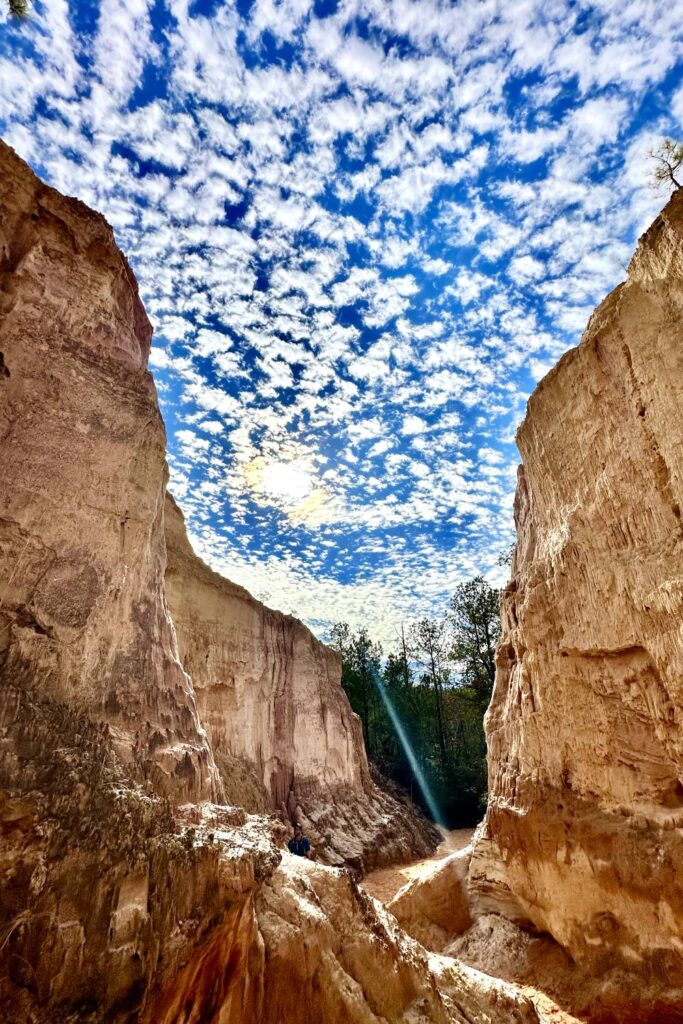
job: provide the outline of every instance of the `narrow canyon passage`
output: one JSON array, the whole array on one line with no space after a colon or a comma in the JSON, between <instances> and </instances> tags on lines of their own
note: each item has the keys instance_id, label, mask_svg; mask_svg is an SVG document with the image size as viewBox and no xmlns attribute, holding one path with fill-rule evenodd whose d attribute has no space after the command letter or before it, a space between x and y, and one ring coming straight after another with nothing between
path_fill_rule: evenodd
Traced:
<instances>
[{"instance_id":1,"label":"narrow canyon passage","mask_svg":"<svg viewBox=\"0 0 683 1024\"><path fill-rule=\"evenodd\" d=\"M545 938L529 939L514 925L492 914L482 921L483 927L473 929L470 936L441 951L435 956L453 956L463 964L483 972L493 978L502 978L515 985L534 1005L540 1024L579 1024L580 1020L568 1008L575 999L572 980L561 952ZM470 844L475 830L471 828L441 829L443 837L433 856L371 871L364 878L362 884L366 891L392 910L389 905L400 889L411 881L427 877L437 864ZM434 948L427 942L427 948Z\"/></svg>"},{"instance_id":2,"label":"narrow canyon passage","mask_svg":"<svg viewBox=\"0 0 683 1024\"><path fill-rule=\"evenodd\" d=\"M386 905L406 883L421 875L435 863L464 848L469 844L475 829L467 828L449 830L441 829L443 839L431 857L382 868L369 872L364 878L362 884L368 893Z\"/></svg>"}]
</instances>

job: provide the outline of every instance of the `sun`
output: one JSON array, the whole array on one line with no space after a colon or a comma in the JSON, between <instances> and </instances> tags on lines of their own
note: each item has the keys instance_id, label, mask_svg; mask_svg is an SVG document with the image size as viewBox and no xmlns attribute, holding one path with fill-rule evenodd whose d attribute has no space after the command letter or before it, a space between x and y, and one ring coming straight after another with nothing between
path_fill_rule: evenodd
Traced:
<instances>
[{"instance_id":1,"label":"sun","mask_svg":"<svg viewBox=\"0 0 683 1024\"><path fill-rule=\"evenodd\" d=\"M311 457L274 458L258 455L243 466L244 479L253 497L259 504L278 507L292 522L304 523L310 526L317 525L336 514L336 503L318 477Z\"/></svg>"},{"instance_id":2,"label":"sun","mask_svg":"<svg viewBox=\"0 0 683 1024\"><path fill-rule=\"evenodd\" d=\"M314 485L311 475L304 465L296 461L269 461L261 468L260 477L260 488L265 495L285 504L294 504L302 501L309 496L313 489Z\"/></svg>"},{"instance_id":3,"label":"sun","mask_svg":"<svg viewBox=\"0 0 683 1024\"><path fill-rule=\"evenodd\" d=\"M289 458L258 455L243 465L242 470L247 487L252 497L258 504L277 508L287 516L291 522L316 526L337 516L338 507L334 497L320 479L315 467L315 459L310 455L301 456L293 453Z\"/></svg>"}]
</instances>

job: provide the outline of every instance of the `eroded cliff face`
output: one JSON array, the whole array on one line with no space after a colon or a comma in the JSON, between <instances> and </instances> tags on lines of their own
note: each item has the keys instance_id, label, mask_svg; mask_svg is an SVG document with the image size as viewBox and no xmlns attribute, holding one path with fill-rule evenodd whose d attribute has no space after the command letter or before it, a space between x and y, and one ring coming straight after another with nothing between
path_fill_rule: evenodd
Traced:
<instances>
[{"instance_id":1,"label":"eroded cliff face","mask_svg":"<svg viewBox=\"0 0 683 1024\"><path fill-rule=\"evenodd\" d=\"M683 631L683 192L677 194L640 241L625 283L610 294L593 315L579 346L565 355L534 392L517 439L523 459L516 499L517 545L512 579L503 596L503 631L494 696L487 717L490 801L484 830L471 858L470 886L477 911L500 910L552 935L581 968L604 977L604 991L595 998L630 1010L661 1002L683 1006Z\"/></svg>"},{"instance_id":2,"label":"eroded cliff face","mask_svg":"<svg viewBox=\"0 0 683 1024\"><path fill-rule=\"evenodd\" d=\"M177 635L182 664L192 677L199 713L220 771L227 800L254 811L279 809L304 821L319 858L330 864L348 863L365 868L429 853L440 839L437 831L410 806L392 798L371 781L359 720L341 687L341 668L338 654L318 641L299 620L265 607L242 588L216 574L195 555L189 543L182 513L167 493L165 519L167 548L166 593Z\"/></svg>"},{"instance_id":3,"label":"eroded cliff face","mask_svg":"<svg viewBox=\"0 0 683 1024\"><path fill-rule=\"evenodd\" d=\"M103 218L42 184L5 145L0 151L0 297L2 372L0 376L0 440L3 468L0 474L0 682L3 698L3 723L9 730L21 704L38 696L106 721L116 750L138 778L174 800L195 800L217 795L218 775L197 715L191 684L178 659L173 632L163 598L165 555L163 519L166 474L164 429L152 379L146 369L151 332L132 274ZM23 756L19 745L3 757Z\"/></svg>"},{"instance_id":4,"label":"eroded cliff face","mask_svg":"<svg viewBox=\"0 0 683 1024\"><path fill-rule=\"evenodd\" d=\"M166 593L176 632L183 665L191 675L200 714L216 756L249 760L272 804L294 810L295 786L302 790L310 783L328 788L332 793L342 786L359 792L370 779L359 720L352 712L340 684L341 674L339 659L334 651L320 643L300 621L265 607L242 588L211 571L191 550L181 510L167 493L165 516L167 550Z\"/></svg>"}]
</instances>

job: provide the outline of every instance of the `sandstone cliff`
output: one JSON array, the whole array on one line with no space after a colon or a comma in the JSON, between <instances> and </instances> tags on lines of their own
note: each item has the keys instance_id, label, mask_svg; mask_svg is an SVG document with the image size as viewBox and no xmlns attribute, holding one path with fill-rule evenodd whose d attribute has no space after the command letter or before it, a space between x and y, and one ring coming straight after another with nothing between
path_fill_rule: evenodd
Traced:
<instances>
[{"instance_id":1,"label":"sandstone cliff","mask_svg":"<svg viewBox=\"0 0 683 1024\"><path fill-rule=\"evenodd\" d=\"M656 998L680 999L683 959L683 745L683 527L683 192L678 193L640 241L626 280L593 314L579 347L569 352L535 390L517 439L523 460L516 500L517 544L513 577L503 599L503 628L495 691L487 719L491 797L485 832L472 863L472 881L482 907L490 904L486 865L491 855L505 865L504 880L524 917L553 936L580 965L590 962L598 972L616 964L639 975L645 1002L649 982Z\"/></svg>"},{"instance_id":2,"label":"sandstone cliff","mask_svg":"<svg viewBox=\"0 0 683 1024\"><path fill-rule=\"evenodd\" d=\"M216 795L218 782L211 752L198 719L191 684L179 662L172 629L163 598L165 555L163 519L166 472L164 431L152 379L146 369L151 331L131 272L103 218L43 185L5 146L0 155L0 306L3 373L0 377L0 440L3 468L0 478L0 680L6 723L35 695L106 721L119 756L133 766L136 777L174 799L200 799Z\"/></svg>"},{"instance_id":3,"label":"sandstone cliff","mask_svg":"<svg viewBox=\"0 0 683 1024\"><path fill-rule=\"evenodd\" d=\"M360 724L340 686L341 670L337 653L320 643L300 621L265 607L242 588L211 571L191 550L181 510L167 493L165 518L167 552L166 593L184 666L191 676L201 717L215 754L251 760L272 805L287 807L293 813L293 786L317 782L333 791L340 786L359 791L369 780Z\"/></svg>"},{"instance_id":4,"label":"sandstone cliff","mask_svg":"<svg viewBox=\"0 0 683 1024\"><path fill-rule=\"evenodd\" d=\"M181 510L167 494L165 520L167 549L166 594L176 631L182 664L191 675L200 716L218 764L227 800L253 811L283 809L289 816L303 819L321 861L369 867L431 852L439 838L437 830L411 808L386 794L371 781L360 725L341 687L341 668L338 654L317 640L299 620L265 607L245 590L210 570L191 550Z\"/></svg>"},{"instance_id":5,"label":"sandstone cliff","mask_svg":"<svg viewBox=\"0 0 683 1024\"><path fill-rule=\"evenodd\" d=\"M8 148L0 143L0 313L2 317L0 537L0 1018L14 1024L51 1024L56 1020L114 1024L279 1024L314 1019L326 1022L537 1022L533 1004L517 990L428 953L399 931L345 870L299 861L282 851L286 830L280 820L215 802L224 789L197 708L192 680L181 664L165 600L164 431L146 363L150 332L131 273L104 219L43 185ZM224 778L231 783L230 758L244 758L265 806L294 796L320 827L331 819L331 857L346 855L333 836L347 812L372 835L407 851L414 839L401 808L371 786L357 727L338 685L337 663L298 623L274 615L210 572L181 543L169 574L186 573L187 595L177 594L181 643L197 675ZM230 709L262 748L230 742ZM212 673L203 673L197 645L205 640ZM311 722L302 721L302 701L311 699ZM217 689L226 686L227 709L221 712Z\"/></svg>"},{"instance_id":6,"label":"sandstone cliff","mask_svg":"<svg viewBox=\"0 0 683 1024\"><path fill-rule=\"evenodd\" d=\"M465 878L442 865L428 887L399 894L392 909L413 934L431 934L443 949L445 933L436 931L445 890L495 931L497 914L552 937L575 965L566 987L570 1003L596 1020L683 1020L683 523L683 191L677 193L640 241L625 282L604 300L592 317L579 346L566 354L535 390L517 440L522 456L515 507L517 541L513 572L502 602L503 628L493 698L487 716L490 803ZM492 938L486 970L500 969ZM467 956L467 941L450 948Z\"/></svg>"}]
</instances>

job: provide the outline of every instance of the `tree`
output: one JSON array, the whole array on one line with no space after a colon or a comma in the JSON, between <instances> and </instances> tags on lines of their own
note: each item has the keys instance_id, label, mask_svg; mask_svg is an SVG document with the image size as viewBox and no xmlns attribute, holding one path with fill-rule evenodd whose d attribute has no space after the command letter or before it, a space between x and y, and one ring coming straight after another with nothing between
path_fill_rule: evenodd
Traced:
<instances>
[{"instance_id":1,"label":"tree","mask_svg":"<svg viewBox=\"0 0 683 1024\"><path fill-rule=\"evenodd\" d=\"M329 634L329 645L339 653L343 664L348 661L348 656L351 649L352 641L352 634L349 624L345 622L338 622L333 625Z\"/></svg>"},{"instance_id":2,"label":"tree","mask_svg":"<svg viewBox=\"0 0 683 1024\"><path fill-rule=\"evenodd\" d=\"M19 19L27 18L30 10L31 5L30 0L7 0L9 11L12 17Z\"/></svg>"},{"instance_id":3,"label":"tree","mask_svg":"<svg viewBox=\"0 0 683 1024\"><path fill-rule=\"evenodd\" d=\"M424 618L410 626L410 647L412 655L427 669L427 677L434 690L440 751L444 766L447 760L447 737L443 706L442 687L448 676L443 664L447 653L446 622Z\"/></svg>"},{"instance_id":4,"label":"tree","mask_svg":"<svg viewBox=\"0 0 683 1024\"><path fill-rule=\"evenodd\" d=\"M375 751L376 740L373 722L377 715L377 699L376 686L381 667L382 651L381 645L374 643L371 639L366 628L362 627L354 634L347 623L335 623L330 632L330 645L339 652L342 659L342 684L354 709L360 716L363 728L364 739L368 755L372 757Z\"/></svg>"},{"instance_id":5,"label":"tree","mask_svg":"<svg viewBox=\"0 0 683 1024\"><path fill-rule=\"evenodd\" d=\"M451 600L448 616L451 633L450 659L459 666L462 684L472 687L483 709L488 705L495 680L495 654L500 635L500 592L490 586L483 576L478 576L458 586Z\"/></svg>"},{"instance_id":6,"label":"tree","mask_svg":"<svg viewBox=\"0 0 683 1024\"><path fill-rule=\"evenodd\" d=\"M385 776L407 787L427 812L454 827L477 823L485 807L487 784L486 753L483 720L495 677L495 651L500 633L498 594L481 576L456 588L446 617L420 619L408 629L397 630L395 649L383 657L381 646L372 640L366 628L352 630L348 623L337 623L329 633L330 643L342 657L342 683L354 711L360 716L367 755Z\"/></svg>"},{"instance_id":7,"label":"tree","mask_svg":"<svg viewBox=\"0 0 683 1024\"><path fill-rule=\"evenodd\" d=\"M376 702L376 683L381 665L382 650L380 645L373 642L370 638L366 627L361 627L353 638L351 652L352 667L356 674L361 700L361 714L366 744L369 750L373 747L371 732L371 712L372 704Z\"/></svg>"},{"instance_id":8,"label":"tree","mask_svg":"<svg viewBox=\"0 0 683 1024\"><path fill-rule=\"evenodd\" d=\"M501 567L512 568L514 560L516 545L513 543L507 547L507 548L500 552L496 560L496 564Z\"/></svg>"},{"instance_id":9,"label":"tree","mask_svg":"<svg viewBox=\"0 0 683 1024\"><path fill-rule=\"evenodd\" d=\"M663 190L678 190L681 186L681 181L678 180L677 175L683 177L683 144L674 142L671 138L664 138L656 149L650 152L650 157L655 163L652 175L652 183L655 190L659 192Z\"/></svg>"},{"instance_id":10,"label":"tree","mask_svg":"<svg viewBox=\"0 0 683 1024\"><path fill-rule=\"evenodd\" d=\"M408 686L411 681L411 676L409 666L409 655L407 642L403 623L401 623L401 632L397 635L399 643L399 653L397 658L401 663L405 685Z\"/></svg>"}]
</instances>

